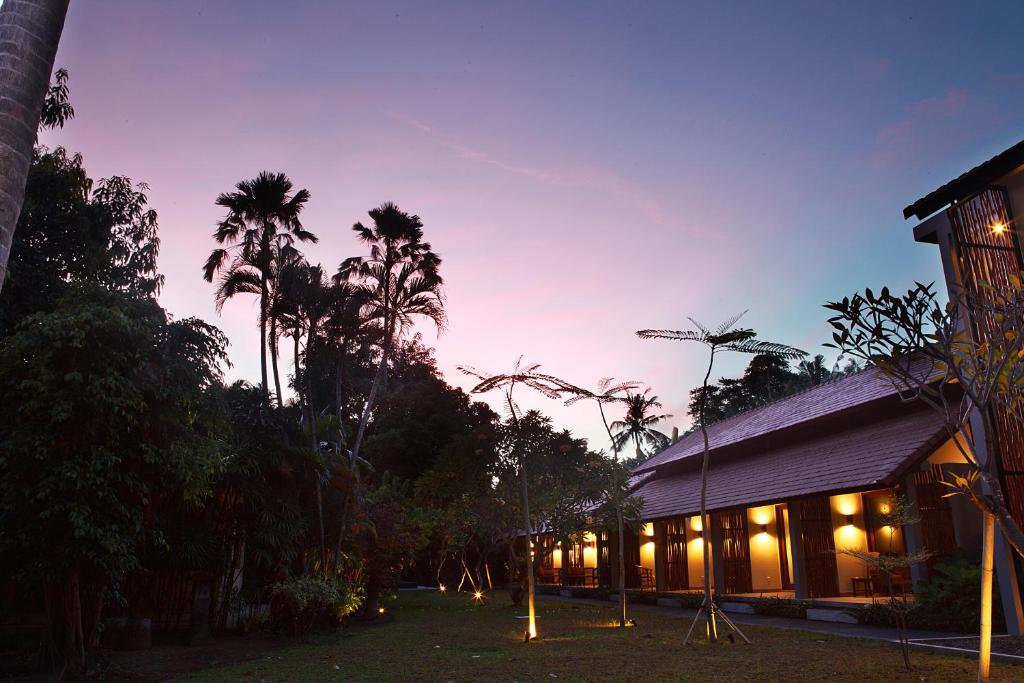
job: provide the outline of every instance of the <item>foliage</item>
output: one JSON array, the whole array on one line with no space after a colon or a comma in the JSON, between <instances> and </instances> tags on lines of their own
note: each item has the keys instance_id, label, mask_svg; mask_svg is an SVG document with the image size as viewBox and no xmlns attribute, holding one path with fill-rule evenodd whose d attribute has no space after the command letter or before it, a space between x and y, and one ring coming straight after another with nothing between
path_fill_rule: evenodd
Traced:
<instances>
[{"instance_id":1,"label":"foliage","mask_svg":"<svg viewBox=\"0 0 1024 683\"><path fill-rule=\"evenodd\" d=\"M915 588L915 606L910 616L911 625L918 628L965 633L977 632L979 628L981 567L969 561L960 551L930 568L929 581L919 583ZM998 628L1003 621L1002 604L997 595L993 599L993 624Z\"/></svg>"},{"instance_id":2,"label":"foliage","mask_svg":"<svg viewBox=\"0 0 1024 683\"><path fill-rule=\"evenodd\" d=\"M806 618L808 608L812 606L812 602L804 600L794 600L776 597L764 597L753 603L754 613L761 615L803 619Z\"/></svg>"},{"instance_id":3,"label":"foliage","mask_svg":"<svg viewBox=\"0 0 1024 683\"><path fill-rule=\"evenodd\" d=\"M164 280L155 267L159 246L156 213L148 207L145 184L134 185L127 177L117 176L95 182L86 173L81 155L71 155L61 146L52 151L37 148L29 173L24 203L13 242L7 278L0 303L0 333L10 333L18 322L33 313L49 310L64 293L79 284L91 284L141 295L148 295L157 292Z\"/></svg>"},{"instance_id":4,"label":"foliage","mask_svg":"<svg viewBox=\"0 0 1024 683\"><path fill-rule=\"evenodd\" d=\"M295 636L308 634L317 626L335 626L359 608L362 600L359 592L344 581L316 576L304 576L286 580L272 586L269 592L270 626L275 631L285 630Z\"/></svg>"},{"instance_id":5,"label":"foliage","mask_svg":"<svg viewBox=\"0 0 1024 683\"><path fill-rule=\"evenodd\" d=\"M650 387L643 392L629 392L626 397L626 414L622 420L614 421L610 426L613 433L613 445L616 453L623 450L630 440L635 444L638 458L643 454L642 446L647 446L651 453L656 453L669 445L670 441L666 435L653 427L657 424L672 418L671 414L651 414L662 407L657 396L650 395Z\"/></svg>"}]
</instances>

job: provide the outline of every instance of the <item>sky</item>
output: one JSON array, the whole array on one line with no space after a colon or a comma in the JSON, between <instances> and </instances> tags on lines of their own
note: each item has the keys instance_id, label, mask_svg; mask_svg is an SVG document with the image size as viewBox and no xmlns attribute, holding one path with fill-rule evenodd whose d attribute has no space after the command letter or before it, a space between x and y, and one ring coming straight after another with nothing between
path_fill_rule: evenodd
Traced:
<instances>
[{"instance_id":1,"label":"sky","mask_svg":"<svg viewBox=\"0 0 1024 683\"><path fill-rule=\"evenodd\" d=\"M362 253L350 226L385 200L422 217L427 238L443 259L449 326L440 337L427 323L418 327L450 382L468 389L474 384L455 369L460 364L502 373L520 356L578 385L591 386L606 375L648 384L673 416L663 427L686 429L688 393L702 378L706 357L701 347L636 338L638 328L686 328L689 315L710 325L748 308L742 323L766 338L830 357L824 303L868 286L903 287L942 279L937 249L912 241L913 221L903 221L901 208L1024 136L1024 50L1021 45L1024 3L873 2L453 3L216 2L97 1L72 3L56 64L68 69L75 120L40 141L82 153L92 178L123 174L149 185L149 202L160 214L162 304L177 317L199 316L220 326L232 341L229 377L259 382L259 341L255 298L232 300L219 316L200 270L221 214L214 197L263 170L282 171L311 193L303 224L321 239L306 255L332 272L345 257ZM606 442L596 410L521 393L521 406L540 409L599 448ZM739 375L748 358L722 358L715 375Z\"/></svg>"}]
</instances>

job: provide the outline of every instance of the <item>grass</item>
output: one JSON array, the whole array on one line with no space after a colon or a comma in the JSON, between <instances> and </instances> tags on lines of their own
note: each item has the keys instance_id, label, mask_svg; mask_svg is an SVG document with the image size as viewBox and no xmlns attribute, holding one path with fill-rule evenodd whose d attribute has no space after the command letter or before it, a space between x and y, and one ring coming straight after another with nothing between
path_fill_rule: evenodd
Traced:
<instances>
[{"instance_id":1,"label":"grass","mask_svg":"<svg viewBox=\"0 0 1024 683\"><path fill-rule=\"evenodd\" d=\"M181 680L196 681L532 681L557 679L573 681L787 681L964 681L976 677L976 662L968 659L914 653L915 672L904 672L898 650L884 642L830 636L788 629L745 627L753 645L697 643L684 647L681 641L688 623L678 618L645 611L635 613L640 626L626 629L612 628L613 608L542 600L538 604L540 640L523 644L524 620L515 618L526 610L513 608L505 594L495 594L483 605L474 605L467 594L403 593L391 607L392 622L316 637L307 644L278 650L247 663L202 671ZM1021 680L1024 668L994 663L993 681Z\"/></svg>"}]
</instances>

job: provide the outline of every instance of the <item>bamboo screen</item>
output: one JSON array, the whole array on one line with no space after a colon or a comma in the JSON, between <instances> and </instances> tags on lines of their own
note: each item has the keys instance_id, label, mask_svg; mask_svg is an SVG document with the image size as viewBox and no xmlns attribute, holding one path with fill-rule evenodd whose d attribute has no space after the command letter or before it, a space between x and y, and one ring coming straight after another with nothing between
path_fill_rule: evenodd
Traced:
<instances>
[{"instance_id":1,"label":"bamboo screen","mask_svg":"<svg viewBox=\"0 0 1024 683\"><path fill-rule=\"evenodd\" d=\"M951 208L948 212L954 235L961 284L967 292L983 300L986 294L978 285L984 281L997 289L1008 286L1010 274L1020 274L1022 270L1021 254L1010 212L1006 191L1001 188L990 188ZM991 412L995 430L996 456L1008 504L1013 517L1020 523L1024 523L1024 426L1003 407L995 406ZM976 316L971 322L976 341L987 340L996 328L994 322L984 316ZM1001 231L992 230L996 224L1007 227Z\"/></svg>"}]
</instances>

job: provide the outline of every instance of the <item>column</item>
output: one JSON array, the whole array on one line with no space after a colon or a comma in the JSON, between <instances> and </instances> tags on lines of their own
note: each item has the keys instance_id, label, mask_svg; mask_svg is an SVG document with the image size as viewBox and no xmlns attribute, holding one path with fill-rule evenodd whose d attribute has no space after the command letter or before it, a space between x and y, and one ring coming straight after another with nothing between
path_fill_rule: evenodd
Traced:
<instances>
[{"instance_id":1,"label":"column","mask_svg":"<svg viewBox=\"0 0 1024 683\"><path fill-rule=\"evenodd\" d=\"M724 595L726 590L725 573L721 527L719 515L716 513L710 513L710 536L712 567L714 586L714 591L720 595Z\"/></svg>"},{"instance_id":2,"label":"column","mask_svg":"<svg viewBox=\"0 0 1024 683\"><path fill-rule=\"evenodd\" d=\"M907 554L911 555L920 552L924 549L923 535L920 521L906 525L903 530ZM916 483L914 479L915 471L911 471L903 480L901 488L908 505L920 520L920 511L918 504ZM910 566L911 578L914 585L928 579L927 563L922 562Z\"/></svg>"},{"instance_id":3,"label":"column","mask_svg":"<svg viewBox=\"0 0 1024 683\"><path fill-rule=\"evenodd\" d=\"M661 592L666 590L666 580L667 576L666 565L666 527L663 521L654 521L655 565L655 587L656 591Z\"/></svg>"},{"instance_id":4,"label":"column","mask_svg":"<svg viewBox=\"0 0 1024 683\"><path fill-rule=\"evenodd\" d=\"M788 520L787 531L790 542L790 550L792 557L792 578L794 594L797 599L809 599L809 590L807 584L806 570L802 539L802 527L800 519L800 503L796 501L787 501Z\"/></svg>"}]
</instances>

